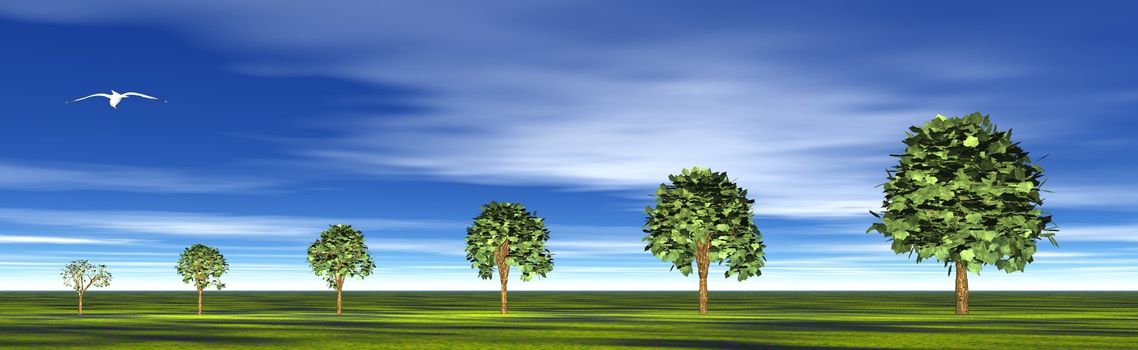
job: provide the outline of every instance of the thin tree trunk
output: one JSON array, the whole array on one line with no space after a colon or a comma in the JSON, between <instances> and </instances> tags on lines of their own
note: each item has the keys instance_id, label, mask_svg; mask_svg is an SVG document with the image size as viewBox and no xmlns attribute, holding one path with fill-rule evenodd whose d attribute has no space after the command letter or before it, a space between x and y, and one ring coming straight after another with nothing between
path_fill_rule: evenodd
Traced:
<instances>
[{"instance_id":1,"label":"thin tree trunk","mask_svg":"<svg viewBox=\"0 0 1138 350\"><path fill-rule=\"evenodd\" d=\"M496 255L496 260L498 267L500 282L500 313L504 315L508 313L507 288L508 278L510 266L508 265L506 260L508 255L508 240L499 247L499 250Z\"/></svg>"},{"instance_id":2,"label":"thin tree trunk","mask_svg":"<svg viewBox=\"0 0 1138 350\"><path fill-rule=\"evenodd\" d=\"M696 252L696 256L699 280L699 313L705 316L708 312L708 295L707 278L709 266L709 250L710 244L709 239L702 242L697 242Z\"/></svg>"},{"instance_id":3,"label":"thin tree trunk","mask_svg":"<svg viewBox=\"0 0 1138 350\"><path fill-rule=\"evenodd\" d=\"M83 293L78 293L78 315L83 315L83 297L84 297Z\"/></svg>"},{"instance_id":4,"label":"thin tree trunk","mask_svg":"<svg viewBox=\"0 0 1138 350\"><path fill-rule=\"evenodd\" d=\"M958 315L967 315L969 311L968 301L969 295L967 276L967 271L962 262L957 260L955 264L956 272L955 286L956 308L955 313Z\"/></svg>"},{"instance_id":5,"label":"thin tree trunk","mask_svg":"<svg viewBox=\"0 0 1138 350\"><path fill-rule=\"evenodd\" d=\"M342 281L338 281L336 289L337 293L337 315L340 316L342 315Z\"/></svg>"},{"instance_id":6,"label":"thin tree trunk","mask_svg":"<svg viewBox=\"0 0 1138 350\"><path fill-rule=\"evenodd\" d=\"M197 313L199 316L202 315L202 294L203 288L198 287L197 290L198 295L197 302L198 304Z\"/></svg>"}]
</instances>

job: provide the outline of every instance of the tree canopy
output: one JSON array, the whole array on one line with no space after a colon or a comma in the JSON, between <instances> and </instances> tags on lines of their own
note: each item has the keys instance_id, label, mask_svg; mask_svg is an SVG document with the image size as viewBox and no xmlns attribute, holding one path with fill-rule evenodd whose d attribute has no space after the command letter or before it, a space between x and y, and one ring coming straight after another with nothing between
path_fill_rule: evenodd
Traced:
<instances>
[{"instance_id":1,"label":"tree canopy","mask_svg":"<svg viewBox=\"0 0 1138 350\"><path fill-rule=\"evenodd\" d=\"M690 169L683 169L679 175L669 175L670 184L661 184L656 192L655 207L646 207L647 221L642 230L647 234L642 240L648 243L645 249L665 261L669 262L685 276L691 273L702 243L706 243L706 253L710 262L727 263L725 278L735 276L740 281L760 275L765 260L762 237L753 219L752 200L747 198L747 190L741 188L729 179L725 172L714 172L706 168L694 167Z\"/></svg>"},{"instance_id":2,"label":"tree canopy","mask_svg":"<svg viewBox=\"0 0 1138 350\"><path fill-rule=\"evenodd\" d=\"M64 284L80 293L84 293L89 287L105 287L110 285L112 278L112 274L107 269L106 264L95 265L86 260L75 260L66 265L61 273Z\"/></svg>"},{"instance_id":3,"label":"tree canopy","mask_svg":"<svg viewBox=\"0 0 1138 350\"><path fill-rule=\"evenodd\" d=\"M544 223L543 219L530 212L521 204L490 202L482 207L480 215L475 218L472 226L468 227L466 241L466 257L478 271L478 276L483 279L491 279L493 271L498 267L497 257L501 256L501 247L506 246L504 261L507 266L515 266L521 270L522 281L528 281L537 276L545 277L553 268L552 254L545 246L550 234Z\"/></svg>"},{"instance_id":4,"label":"tree canopy","mask_svg":"<svg viewBox=\"0 0 1138 350\"><path fill-rule=\"evenodd\" d=\"M224 257L217 248L207 246L203 244L194 244L183 251L180 256L176 269L183 278L183 283L191 283L200 290L213 286L220 290L226 286L220 279L222 275L228 272L229 265Z\"/></svg>"},{"instance_id":5,"label":"tree canopy","mask_svg":"<svg viewBox=\"0 0 1138 350\"><path fill-rule=\"evenodd\" d=\"M320 238L310 245L307 252L308 261L314 273L324 278L330 288L340 289L345 277L360 278L366 277L373 273L376 266L364 241L363 233L346 224L337 224L320 233Z\"/></svg>"},{"instance_id":6,"label":"tree canopy","mask_svg":"<svg viewBox=\"0 0 1138 350\"><path fill-rule=\"evenodd\" d=\"M888 181L883 186L885 196L882 213L872 213L882 220L871 225L867 232L876 231L891 240L893 252L915 254L917 262L933 257L946 265L959 260L970 272L980 272L983 265L993 265L1006 272L1023 271L1036 251L1036 241L1044 237L1057 246L1051 225L1052 217L1041 210L1042 167L1032 162L1028 153L1012 140L1012 130L1000 131L991 122L989 116L973 113L961 118L946 118L940 115L920 127L911 127L904 142L907 147L904 154L894 155L900 161L887 175Z\"/></svg>"}]
</instances>

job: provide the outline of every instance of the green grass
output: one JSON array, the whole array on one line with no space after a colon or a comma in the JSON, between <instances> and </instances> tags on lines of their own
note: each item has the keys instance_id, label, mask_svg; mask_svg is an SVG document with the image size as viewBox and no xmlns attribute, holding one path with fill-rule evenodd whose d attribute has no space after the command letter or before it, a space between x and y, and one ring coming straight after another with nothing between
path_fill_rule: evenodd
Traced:
<instances>
[{"instance_id":1,"label":"green grass","mask_svg":"<svg viewBox=\"0 0 1138 350\"><path fill-rule=\"evenodd\" d=\"M955 317L952 292L711 292L710 316L696 314L696 292L511 292L511 315L499 316L496 292L345 292L345 316L334 316L334 292L208 292L205 298L206 316L195 316L195 292L116 292L94 291L88 294L84 317L75 316L74 293L50 292L0 292L0 349L125 348L304 348L507 349L524 348L756 348L1037 349L1138 349L1138 292L973 292L971 316Z\"/></svg>"}]
</instances>

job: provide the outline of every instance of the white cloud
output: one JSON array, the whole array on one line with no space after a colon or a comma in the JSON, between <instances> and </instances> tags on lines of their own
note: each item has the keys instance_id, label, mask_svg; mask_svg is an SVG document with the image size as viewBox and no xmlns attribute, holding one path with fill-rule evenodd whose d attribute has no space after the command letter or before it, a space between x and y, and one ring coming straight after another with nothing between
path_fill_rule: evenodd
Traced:
<instances>
[{"instance_id":1,"label":"white cloud","mask_svg":"<svg viewBox=\"0 0 1138 350\"><path fill-rule=\"evenodd\" d=\"M95 239L70 237L48 236L3 235L0 235L0 243L27 244L51 244L74 245L113 245L136 244L141 241L130 239L103 239L105 238Z\"/></svg>"},{"instance_id":2,"label":"white cloud","mask_svg":"<svg viewBox=\"0 0 1138 350\"><path fill-rule=\"evenodd\" d=\"M767 249L777 249L777 252L799 253L804 252L820 254L865 254L877 256L893 254L890 243L886 242L882 243L838 243L821 242L813 244L800 244L776 247Z\"/></svg>"},{"instance_id":3,"label":"white cloud","mask_svg":"<svg viewBox=\"0 0 1138 350\"><path fill-rule=\"evenodd\" d=\"M1074 258L1097 257L1105 256L1114 254L1110 254L1087 252L1060 252L1044 251L1040 251L1033 254L1033 258Z\"/></svg>"},{"instance_id":4,"label":"white cloud","mask_svg":"<svg viewBox=\"0 0 1138 350\"><path fill-rule=\"evenodd\" d=\"M592 250L615 251L629 251L642 252L646 244L638 240L640 239L618 241L610 240L600 240L578 241L550 239L547 245L552 249L564 250Z\"/></svg>"},{"instance_id":5,"label":"white cloud","mask_svg":"<svg viewBox=\"0 0 1138 350\"><path fill-rule=\"evenodd\" d=\"M6 222L30 225L56 226L105 231L152 234L210 236L240 236L257 239L271 239L296 236L308 236L321 232L331 224L349 223L362 230L367 234L367 230L412 229L451 229L455 224L439 221L426 221L387 219L358 219L273 216L260 216L154 211L82 211L2 208L0 212L0 222Z\"/></svg>"},{"instance_id":6,"label":"white cloud","mask_svg":"<svg viewBox=\"0 0 1138 350\"><path fill-rule=\"evenodd\" d=\"M1126 242L1138 242L1138 224L1120 224L1116 225L1060 226L1059 231L1055 237L1061 244L1065 241L1103 241Z\"/></svg>"},{"instance_id":7,"label":"white cloud","mask_svg":"<svg viewBox=\"0 0 1138 350\"><path fill-rule=\"evenodd\" d=\"M461 238L452 240L434 239L370 239L366 242L370 251L380 251L422 253L440 255L465 256L465 241Z\"/></svg>"},{"instance_id":8,"label":"white cloud","mask_svg":"<svg viewBox=\"0 0 1138 350\"><path fill-rule=\"evenodd\" d=\"M951 113L976 98L898 96L897 91L883 91L873 83L856 83L839 78L828 68L805 65L793 58L826 43L802 33L768 31L696 33L680 36L656 35L618 43L581 39L521 18L557 15L566 4L538 6L514 2L474 7L423 4L397 8L375 4L375 11L362 11L356 6L289 4L252 1L235 4L155 5L140 1L113 7L131 9L125 12L79 2L62 5L7 4L5 11L11 15L49 21L80 22L120 21L170 24L221 50L241 53L250 50L279 53L273 61L243 61L232 64L248 74L326 76L376 84L405 86L428 94L408 97L409 102L429 107L431 112L408 118L362 115L356 121L332 127L342 134L328 140L309 140L296 145L306 164L372 174L416 173L459 182L517 185L550 185L581 189L605 189L646 193L684 167L703 166L727 172L751 192L759 215L794 217L844 217L862 215L880 205L880 192L872 187L883 181L882 170L893 162L886 154L897 150L906 127L940 113ZM934 60L938 69L957 82L965 71L973 79L1023 66L1018 62L1003 64L986 55L959 55L953 59ZM900 99L920 107L870 110L867 106L893 105ZM235 19L218 23L205 13ZM301 59L290 60L290 53L307 53ZM874 69L894 69L877 61ZM449 23L443 31L434 23Z\"/></svg>"},{"instance_id":9,"label":"white cloud","mask_svg":"<svg viewBox=\"0 0 1138 350\"><path fill-rule=\"evenodd\" d=\"M1138 188L1133 185L1116 185L1069 186L1045 187L1050 193L1043 194L1046 207L1067 208L1102 208L1131 210L1138 205ZM1109 181L1092 181L1101 183Z\"/></svg>"},{"instance_id":10,"label":"white cloud","mask_svg":"<svg viewBox=\"0 0 1138 350\"><path fill-rule=\"evenodd\" d=\"M17 190L44 191L96 190L153 193L240 193L267 190L280 184L279 182L253 178L226 178L210 176L197 176L169 170L152 168L80 164L58 164L51 166L40 166L6 163L0 163L0 189Z\"/></svg>"}]
</instances>

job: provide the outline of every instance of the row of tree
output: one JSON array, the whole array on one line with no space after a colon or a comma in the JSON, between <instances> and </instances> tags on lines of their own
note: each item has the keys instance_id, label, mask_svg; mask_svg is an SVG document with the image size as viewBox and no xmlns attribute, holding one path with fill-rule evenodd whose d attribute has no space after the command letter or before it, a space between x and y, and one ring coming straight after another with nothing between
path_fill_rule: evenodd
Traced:
<instances>
[{"instance_id":1,"label":"row of tree","mask_svg":"<svg viewBox=\"0 0 1138 350\"><path fill-rule=\"evenodd\" d=\"M1009 272L1022 271L1033 259L1038 239L1045 238L1056 244L1050 216L1041 211L1042 170L1011 137L1011 131L1000 131L987 116L975 113L963 117L947 118L940 115L920 127L911 127L897 165L887 171L882 212L869 212L879 219L866 232L878 231L891 242L894 253L917 254L917 262L934 258L956 273L956 314L968 314L967 272L979 273L984 264ZM661 183L655 194L655 206L646 207L645 248L685 276L697 271L699 278L699 314L708 313L707 276L711 262L726 263L725 279L734 276L740 281L760 275L765 260L763 239L754 221L753 199L724 173L696 167L669 176L670 183ZM545 276L553 269L552 253L544 246L551 236L542 219L519 203L487 203L466 232L466 256L481 279L492 279L496 270L500 281L500 313L508 313L507 282L511 267L518 267L523 281ZM308 249L308 261L314 273L322 277L337 294L337 315L342 314L342 291L346 278L364 278L376 269L361 232L346 224L331 225ZM225 288L219 277L228 271L228 265L218 249L195 243L182 253L176 269L186 283L192 283L198 290L198 315L202 313L202 289L210 287ZM65 266L62 278L79 293L79 314L83 313L82 299L88 288L108 286L112 278L105 265L96 266L83 259Z\"/></svg>"}]
</instances>

